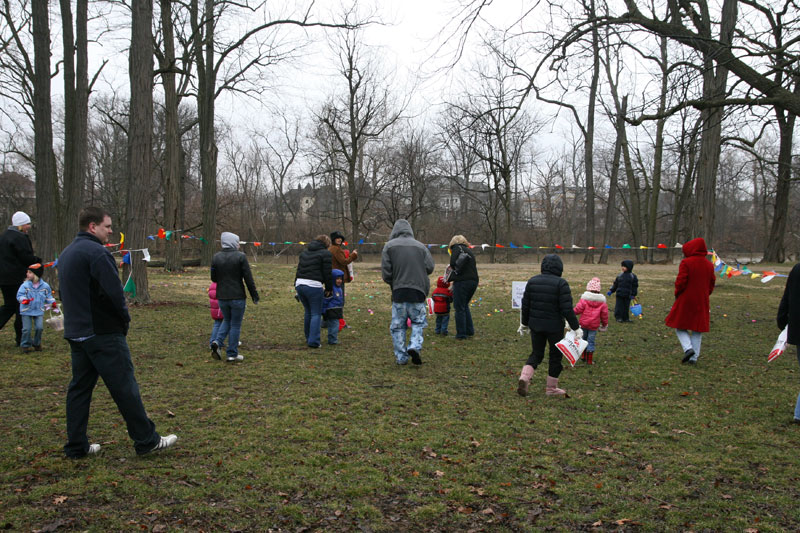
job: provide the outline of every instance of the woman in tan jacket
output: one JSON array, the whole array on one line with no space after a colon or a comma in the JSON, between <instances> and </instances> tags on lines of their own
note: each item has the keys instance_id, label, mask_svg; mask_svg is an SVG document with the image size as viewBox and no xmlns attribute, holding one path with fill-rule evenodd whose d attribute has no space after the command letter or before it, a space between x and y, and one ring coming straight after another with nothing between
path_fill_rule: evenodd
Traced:
<instances>
[{"instance_id":1,"label":"woman in tan jacket","mask_svg":"<svg viewBox=\"0 0 800 533\"><path fill-rule=\"evenodd\" d=\"M358 255L357 251L354 250L350 252L348 257L343 248L342 250L342 244L345 238L343 234L339 231L335 231L330 234L331 245L328 249L332 255L332 268L342 270L344 273L344 280L346 284L353 280L348 271L348 265L357 259Z\"/></svg>"}]
</instances>

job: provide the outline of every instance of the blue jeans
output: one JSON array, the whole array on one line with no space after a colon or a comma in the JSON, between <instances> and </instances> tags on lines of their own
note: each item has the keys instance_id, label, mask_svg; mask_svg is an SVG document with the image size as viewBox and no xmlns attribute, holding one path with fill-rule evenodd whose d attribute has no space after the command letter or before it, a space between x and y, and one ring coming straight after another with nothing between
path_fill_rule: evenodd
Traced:
<instances>
[{"instance_id":1,"label":"blue jeans","mask_svg":"<svg viewBox=\"0 0 800 533\"><path fill-rule=\"evenodd\" d=\"M296 285L296 291L305 310L304 317L304 334L308 346L317 347L321 346L321 320L324 289L302 285ZM337 326L339 321L335 321Z\"/></svg>"},{"instance_id":2,"label":"blue jeans","mask_svg":"<svg viewBox=\"0 0 800 533\"><path fill-rule=\"evenodd\" d=\"M456 334L456 338L462 339L474 335L474 328L470 308L470 301L476 290L478 285L478 281L469 280L465 281L453 282L453 305L455 314Z\"/></svg>"},{"instance_id":3,"label":"blue jeans","mask_svg":"<svg viewBox=\"0 0 800 533\"><path fill-rule=\"evenodd\" d=\"M337 319L331 319L327 321L328 343L330 345L334 344L338 344L339 320Z\"/></svg>"},{"instance_id":4,"label":"blue jeans","mask_svg":"<svg viewBox=\"0 0 800 533\"><path fill-rule=\"evenodd\" d=\"M594 352L595 350L595 338L597 334L597 330L593 330L583 329L583 339L587 341L588 345L585 351Z\"/></svg>"},{"instance_id":5,"label":"blue jeans","mask_svg":"<svg viewBox=\"0 0 800 533\"><path fill-rule=\"evenodd\" d=\"M209 345L214 341L217 335L219 329L223 321L221 320L214 320L214 324L212 328L211 336L209 341Z\"/></svg>"},{"instance_id":6,"label":"blue jeans","mask_svg":"<svg viewBox=\"0 0 800 533\"><path fill-rule=\"evenodd\" d=\"M72 379L68 387L66 402L67 436L68 440L63 450L68 457L80 457L85 456L89 448L89 442L86 434L93 390L100 376L126 422L128 434L134 442L135 449L138 454L148 453L159 441L160 437L144 408L125 336L121 334L96 335L82 342L69 341L71 352Z\"/></svg>"},{"instance_id":7,"label":"blue jeans","mask_svg":"<svg viewBox=\"0 0 800 533\"><path fill-rule=\"evenodd\" d=\"M392 316L390 328L393 342L394 355L398 364L407 364L409 357L407 353L409 349L421 352L424 338L423 333L424 328L427 327L427 307L425 303L402 303L392 302ZM406 339L407 321L410 317L411 323L411 333L407 346Z\"/></svg>"},{"instance_id":8,"label":"blue jeans","mask_svg":"<svg viewBox=\"0 0 800 533\"><path fill-rule=\"evenodd\" d=\"M35 316L22 315L22 334L20 343L20 347L27 348L34 346L40 346L43 328L43 315Z\"/></svg>"},{"instance_id":9,"label":"blue jeans","mask_svg":"<svg viewBox=\"0 0 800 533\"><path fill-rule=\"evenodd\" d=\"M435 333L447 334L450 317L450 314L443 314L441 315L436 315L436 320Z\"/></svg>"},{"instance_id":10,"label":"blue jeans","mask_svg":"<svg viewBox=\"0 0 800 533\"><path fill-rule=\"evenodd\" d=\"M796 420L800 420L800 395L799 393L797 400L795 409L794 413L794 417ZM800 363L800 345L796 346L797 350L798 363Z\"/></svg>"},{"instance_id":11,"label":"blue jeans","mask_svg":"<svg viewBox=\"0 0 800 533\"><path fill-rule=\"evenodd\" d=\"M228 357L236 357L238 354L238 348L242 322L246 307L246 299L237 299L235 300L218 300L220 310L223 315L223 320L217 331L215 340L221 347L225 346L225 339L228 338L228 343L226 353Z\"/></svg>"}]
</instances>

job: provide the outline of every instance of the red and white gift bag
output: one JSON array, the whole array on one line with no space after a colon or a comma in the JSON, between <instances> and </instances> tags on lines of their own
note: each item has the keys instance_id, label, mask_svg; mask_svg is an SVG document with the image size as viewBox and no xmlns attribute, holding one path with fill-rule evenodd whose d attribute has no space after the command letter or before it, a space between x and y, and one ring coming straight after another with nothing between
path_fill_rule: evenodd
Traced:
<instances>
[{"instance_id":1,"label":"red and white gift bag","mask_svg":"<svg viewBox=\"0 0 800 533\"><path fill-rule=\"evenodd\" d=\"M574 330L568 330L563 339L556 344L557 348L573 367L581 355L588 345L588 342L582 339L577 339Z\"/></svg>"},{"instance_id":2,"label":"red and white gift bag","mask_svg":"<svg viewBox=\"0 0 800 533\"><path fill-rule=\"evenodd\" d=\"M787 342L788 330L788 324L780 334L777 341L768 356L768 362L771 362L779 356L785 351Z\"/></svg>"}]
</instances>

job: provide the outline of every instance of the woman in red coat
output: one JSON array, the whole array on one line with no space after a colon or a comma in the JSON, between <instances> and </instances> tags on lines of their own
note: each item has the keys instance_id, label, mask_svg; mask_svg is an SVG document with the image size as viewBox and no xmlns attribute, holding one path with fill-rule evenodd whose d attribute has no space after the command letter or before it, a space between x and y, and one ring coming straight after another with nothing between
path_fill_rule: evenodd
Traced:
<instances>
[{"instance_id":1,"label":"woman in red coat","mask_svg":"<svg viewBox=\"0 0 800 533\"><path fill-rule=\"evenodd\" d=\"M676 333L684 352L683 363L696 364L700 352L702 333L709 331L709 317L710 313L709 296L713 292L715 284L715 277L713 265L707 258L707 251L706 244L703 238L694 238L683 245L684 258L679 265L679 272L675 282L675 301L670 312L665 320L667 326L676 329Z\"/></svg>"}]
</instances>

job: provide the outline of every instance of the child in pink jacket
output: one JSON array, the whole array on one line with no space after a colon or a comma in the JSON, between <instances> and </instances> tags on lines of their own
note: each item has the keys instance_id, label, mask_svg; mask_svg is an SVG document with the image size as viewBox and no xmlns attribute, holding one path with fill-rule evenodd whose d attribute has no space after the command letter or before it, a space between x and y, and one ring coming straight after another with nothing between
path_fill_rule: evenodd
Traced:
<instances>
[{"instance_id":1,"label":"child in pink jacket","mask_svg":"<svg viewBox=\"0 0 800 533\"><path fill-rule=\"evenodd\" d=\"M608 308L605 296L601 294L601 283L599 278L595 277L588 282L586 289L574 309L574 313L580 316L579 320L580 326L584 333L583 337L589 344L581 357L589 365L593 365L593 355L595 351L595 338L598 331L606 331L608 324Z\"/></svg>"},{"instance_id":2,"label":"child in pink jacket","mask_svg":"<svg viewBox=\"0 0 800 533\"><path fill-rule=\"evenodd\" d=\"M217 282L212 282L208 288L207 292L208 292L211 317L214 321L210 340L209 341L209 348L212 342L215 338L218 330L223 321L223 316L220 309L216 293L217 286Z\"/></svg>"}]
</instances>

